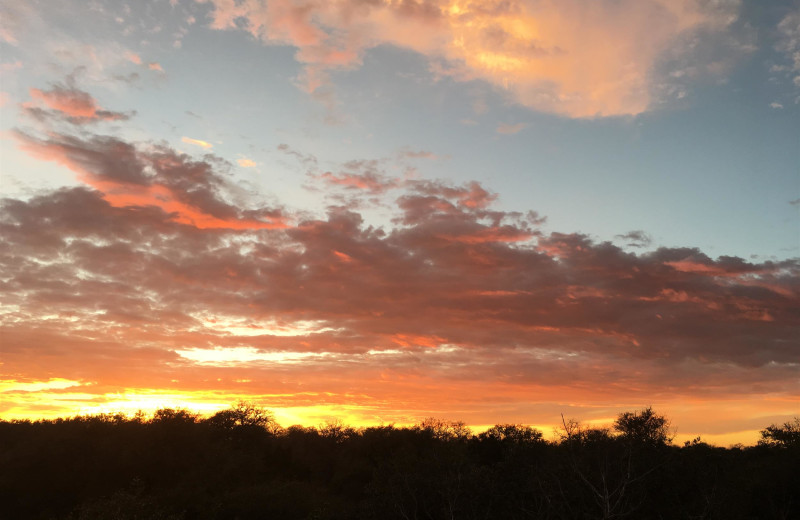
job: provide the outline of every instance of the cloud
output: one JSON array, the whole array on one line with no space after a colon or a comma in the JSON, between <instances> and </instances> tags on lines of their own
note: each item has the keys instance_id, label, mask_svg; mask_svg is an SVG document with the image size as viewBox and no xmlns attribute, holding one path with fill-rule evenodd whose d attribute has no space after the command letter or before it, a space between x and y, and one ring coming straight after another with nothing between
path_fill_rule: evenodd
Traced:
<instances>
[{"instance_id":1,"label":"cloud","mask_svg":"<svg viewBox=\"0 0 800 520\"><path fill-rule=\"evenodd\" d=\"M787 65L779 67L789 75L795 86L800 86L800 5L786 14L777 25L777 42L775 45L775 50L782 54Z\"/></svg>"},{"instance_id":2,"label":"cloud","mask_svg":"<svg viewBox=\"0 0 800 520\"><path fill-rule=\"evenodd\" d=\"M141 65L142 63L141 57L137 54L130 51L125 52L125 58L131 62L137 65Z\"/></svg>"},{"instance_id":3,"label":"cloud","mask_svg":"<svg viewBox=\"0 0 800 520\"><path fill-rule=\"evenodd\" d=\"M354 205L331 206L324 216L262 204L227 180L227 163L208 154L200 161L162 145L137 143L75 129L77 136L51 130L38 136L16 131L18 145L34 158L54 162L75 173L86 186L41 192L25 200L9 198L0 201L0 254L4 374L24 374L31 382L60 380L80 383L63 389L42 387L41 392L68 392L87 406L120 402L118 397L171 392L184 402L229 400L233 396L258 396L266 405L285 408L319 406L338 411L354 405L361 420L415 420L436 410L471 410L465 421L495 420L500 409L518 419L562 411L564 401L609 404L686 398L734 401L758 397L762 403L797 395L800 265L798 260L750 262L734 257L712 258L697 248L664 248L638 253L576 233L543 232L538 213L496 210L497 195L477 181L460 184L415 178L392 181L379 161L349 161L338 172L315 179L342 190L380 194L392 223L378 226ZM314 156L281 145L281 150L312 168L319 162ZM636 229L617 238L646 245L648 234Z\"/></svg>"},{"instance_id":4,"label":"cloud","mask_svg":"<svg viewBox=\"0 0 800 520\"><path fill-rule=\"evenodd\" d=\"M331 172L325 172L315 177L329 184L335 185L350 189L364 190L374 194L379 194L384 192L397 186L397 181L393 179L389 179L382 175L373 172L361 173L343 173L335 174Z\"/></svg>"},{"instance_id":5,"label":"cloud","mask_svg":"<svg viewBox=\"0 0 800 520\"><path fill-rule=\"evenodd\" d=\"M356 390L367 401L429 410L466 401L520 399L534 389L544 391L540 399L588 398L585 388L612 397L668 392L683 395L754 393L796 391L796 335L800 322L796 312L800 281L798 261L750 263L734 258L711 259L696 249L662 249L638 256L608 243L596 243L579 234L541 234L525 216L492 210L485 189L476 183L464 186L428 182L410 187L395 203L397 218L393 229L373 228L355 211L335 207L325 218L303 220L285 229L189 226L157 203L121 204L102 190L75 188L46 193L26 201L5 199L0 210L4 299L10 312L4 320L4 370L48 379L50 373L71 381L93 380L99 388L140 387L165 388L176 378L185 392L212 387L225 392L228 379L251 379L250 392L289 395L275 402L289 406L326 393L329 403L342 403ZM96 138L86 145L113 164L135 162L134 148ZM139 166L121 174L103 173L105 161L96 160L96 176L115 177L114 188L156 184L144 178ZM159 182L194 171L192 183L209 184L202 167L170 156L171 170L159 174ZM416 389L435 382L438 405ZM303 381L303 390L288 381Z\"/></svg>"},{"instance_id":6,"label":"cloud","mask_svg":"<svg viewBox=\"0 0 800 520\"><path fill-rule=\"evenodd\" d=\"M399 152L398 155L400 158L417 159L427 159L434 160L440 158L432 152L424 150L414 150L404 149Z\"/></svg>"},{"instance_id":7,"label":"cloud","mask_svg":"<svg viewBox=\"0 0 800 520\"><path fill-rule=\"evenodd\" d=\"M312 154L302 152L294 149L287 144L281 143L275 148L279 151L294 158L302 164L302 165L310 170L315 168L318 162L317 158Z\"/></svg>"},{"instance_id":8,"label":"cloud","mask_svg":"<svg viewBox=\"0 0 800 520\"><path fill-rule=\"evenodd\" d=\"M182 142L193 145L198 146L205 149L209 149L213 147L212 144L205 141L191 138L183 136L181 139Z\"/></svg>"},{"instance_id":9,"label":"cloud","mask_svg":"<svg viewBox=\"0 0 800 520\"><path fill-rule=\"evenodd\" d=\"M242 209L229 202L235 195L236 189L217 172L213 163L202 161L195 161L164 146L140 148L115 138L106 136L78 137L50 132L46 138L40 138L20 132L15 132L21 148L38 159L56 162L75 172L80 180L100 191L107 202L116 207L153 207L164 211L168 220L201 229L265 229L286 226L280 210L269 208Z\"/></svg>"},{"instance_id":10,"label":"cloud","mask_svg":"<svg viewBox=\"0 0 800 520\"><path fill-rule=\"evenodd\" d=\"M312 179L320 180L331 186L335 186L350 190L365 191L374 195L382 194L391 189L398 187L401 181L390 177L385 174L379 160L352 160L344 163L338 173L327 171L320 174L314 173L309 174Z\"/></svg>"},{"instance_id":11,"label":"cloud","mask_svg":"<svg viewBox=\"0 0 800 520\"><path fill-rule=\"evenodd\" d=\"M0 64L0 72L7 73L22 68L23 64L20 60L14 62L4 63Z\"/></svg>"},{"instance_id":12,"label":"cloud","mask_svg":"<svg viewBox=\"0 0 800 520\"><path fill-rule=\"evenodd\" d=\"M124 113L105 110L99 107L95 99L88 93L73 86L56 83L48 91L35 88L31 88L29 92L34 101L46 106L49 110L36 106L36 103L27 103L22 106L27 114L38 119L59 118L74 124L84 124L102 121L111 121L126 120L130 118L133 113Z\"/></svg>"},{"instance_id":13,"label":"cloud","mask_svg":"<svg viewBox=\"0 0 800 520\"><path fill-rule=\"evenodd\" d=\"M19 44L20 33L26 32L32 24L32 20L37 17L34 7L26 3L4 3L0 5L0 39L6 43L15 46Z\"/></svg>"},{"instance_id":14,"label":"cloud","mask_svg":"<svg viewBox=\"0 0 800 520\"><path fill-rule=\"evenodd\" d=\"M392 45L417 52L427 57L440 76L460 81L484 80L508 93L513 100L534 109L576 117L612 116L642 113L652 105L655 87L653 71L666 53L688 53L697 50L684 44L695 33L711 34L725 31L736 19L738 1L711 3L694 1L635 0L588 2L576 0L529 2L514 0L488 3L436 0L421 2L297 2L290 0L232 2L228 0L205 0L213 6L210 27L220 30L245 30L265 44L296 47L295 59L305 67L298 80L304 90L313 93L329 83L331 71L359 68L367 51L380 45Z\"/></svg>"},{"instance_id":15,"label":"cloud","mask_svg":"<svg viewBox=\"0 0 800 520\"><path fill-rule=\"evenodd\" d=\"M245 158L241 158L237 160L237 162L241 167L249 168L257 166L257 163L250 159Z\"/></svg>"},{"instance_id":16,"label":"cloud","mask_svg":"<svg viewBox=\"0 0 800 520\"><path fill-rule=\"evenodd\" d=\"M496 131L497 133L505 135L512 135L517 133L524 129L527 126L523 123L511 124L501 123L497 126Z\"/></svg>"},{"instance_id":17,"label":"cloud","mask_svg":"<svg viewBox=\"0 0 800 520\"><path fill-rule=\"evenodd\" d=\"M112 75L112 79L125 83L130 84L134 84L140 79L140 75L135 72L130 72L132 73L121 75L123 74L118 74Z\"/></svg>"},{"instance_id":18,"label":"cloud","mask_svg":"<svg viewBox=\"0 0 800 520\"><path fill-rule=\"evenodd\" d=\"M160 72L163 72L163 69L161 65L157 62L152 62L148 63L148 67L151 71L152 70Z\"/></svg>"},{"instance_id":19,"label":"cloud","mask_svg":"<svg viewBox=\"0 0 800 520\"><path fill-rule=\"evenodd\" d=\"M652 242L652 237L644 231L640 230L635 230L629 232L625 234L618 235L614 238L618 238L628 242L627 245L630 247L645 247L649 246Z\"/></svg>"}]
</instances>

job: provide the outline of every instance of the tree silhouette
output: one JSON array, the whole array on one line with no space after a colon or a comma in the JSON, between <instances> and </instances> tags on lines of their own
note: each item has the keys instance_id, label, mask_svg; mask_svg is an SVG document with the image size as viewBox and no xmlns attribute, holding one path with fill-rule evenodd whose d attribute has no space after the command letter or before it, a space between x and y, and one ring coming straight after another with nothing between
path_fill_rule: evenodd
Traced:
<instances>
[{"instance_id":1,"label":"tree silhouette","mask_svg":"<svg viewBox=\"0 0 800 520\"><path fill-rule=\"evenodd\" d=\"M623 413L607 428L587 427L576 421L564 421L560 439L547 442L539 431L521 424L499 424L480 434L472 434L463 423L428 419L413 427L381 426L355 429L335 420L316 429L297 426L281 429L269 411L242 401L205 419L189 411L164 407L151 417L108 414L49 420L0 422L0 519L98 520L104 518L178 520L242 520L267 518L336 520L439 519L488 520L625 518L629 519L692 518L747 520L800 518L800 478L799 419L765 428L759 446L720 448L698 441L682 446L670 445L669 422L651 409Z\"/></svg>"},{"instance_id":2,"label":"tree silhouette","mask_svg":"<svg viewBox=\"0 0 800 520\"><path fill-rule=\"evenodd\" d=\"M670 443L673 437L670 430L670 422L663 416L656 413L650 406L637 412L625 412L620 414L614 422L614 429L624 439L639 444L644 444L653 446L658 445L665 445Z\"/></svg>"},{"instance_id":3,"label":"tree silhouette","mask_svg":"<svg viewBox=\"0 0 800 520\"><path fill-rule=\"evenodd\" d=\"M251 428L255 427L264 429L270 433L276 433L281 429L277 423L272 412L249 401L240 400L229 408L216 413L206 421L211 425L224 429L230 430L239 427Z\"/></svg>"},{"instance_id":4,"label":"tree silhouette","mask_svg":"<svg viewBox=\"0 0 800 520\"><path fill-rule=\"evenodd\" d=\"M793 421L787 422L780 426L774 424L769 426L760 432L762 438L757 442L760 445L789 448L787 447L800 448L800 417L795 417Z\"/></svg>"}]
</instances>

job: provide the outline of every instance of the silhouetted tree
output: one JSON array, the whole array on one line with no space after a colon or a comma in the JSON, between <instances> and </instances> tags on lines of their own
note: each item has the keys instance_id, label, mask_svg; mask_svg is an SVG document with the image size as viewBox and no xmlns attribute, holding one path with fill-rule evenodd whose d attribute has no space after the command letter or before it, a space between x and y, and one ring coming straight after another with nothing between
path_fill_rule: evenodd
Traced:
<instances>
[{"instance_id":1,"label":"silhouetted tree","mask_svg":"<svg viewBox=\"0 0 800 520\"><path fill-rule=\"evenodd\" d=\"M155 411L151 422L154 424L163 423L180 423L193 424L197 422L199 418L199 414L184 409L162 408ZM117 422L116 416L109 416L113 422Z\"/></svg>"},{"instance_id":2,"label":"silhouetted tree","mask_svg":"<svg viewBox=\"0 0 800 520\"><path fill-rule=\"evenodd\" d=\"M800 448L800 417L795 417L793 421L787 422L780 426L774 424L769 426L760 432L761 438L758 442L759 445L788 448L793 447Z\"/></svg>"},{"instance_id":3,"label":"silhouetted tree","mask_svg":"<svg viewBox=\"0 0 800 520\"><path fill-rule=\"evenodd\" d=\"M229 408L216 413L207 420L208 424L224 429L233 429L239 427L256 427L261 428L271 433L276 433L281 429L275 420L272 412L251 402L240 400Z\"/></svg>"},{"instance_id":4,"label":"silhouetted tree","mask_svg":"<svg viewBox=\"0 0 800 520\"><path fill-rule=\"evenodd\" d=\"M614 422L614 430L618 432L623 439L636 443L649 445L653 446L658 445L665 445L670 443L673 437L670 431L670 422L663 416L656 413L650 406L637 412L625 412L620 414Z\"/></svg>"},{"instance_id":5,"label":"silhouetted tree","mask_svg":"<svg viewBox=\"0 0 800 520\"><path fill-rule=\"evenodd\" d=\"M420 422L415 428L420 431L430 434L433 438L444 441L457 440L461 441L465 440L471 435L471 431L463 421L447 421L432 417L429 417Z\"/></svg>"},{"instance_id":6,"label":"silhouetted tree","mask_svg":"<svg viewBox=\"0 0 800 520\"><path fill-rule=\"evenodd\" d=\"M517 444L523 444L534 443L543 441L543 436L542 432L529 426L517 424L497 424L479 435L480 440L492 440L502 442Z\"/></svg>"}]
</instances>

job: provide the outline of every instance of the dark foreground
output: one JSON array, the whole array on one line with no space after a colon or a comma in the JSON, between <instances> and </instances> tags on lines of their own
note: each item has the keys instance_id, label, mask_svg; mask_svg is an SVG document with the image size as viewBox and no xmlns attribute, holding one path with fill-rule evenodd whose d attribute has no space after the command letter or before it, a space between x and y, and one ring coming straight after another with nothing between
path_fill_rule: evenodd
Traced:
<instances>
[{"instance_id":1,"label":"dark foreground","mask_svg":"<svg viewBox=\"0 0 800 520\"><path fill-rule=\"evenodd\" d=\"M668 422L650 409L620 415L611 429L590 429L567 420L558 440L547 442L539 431L521 425L499 425L481 435L473 435L462 424L429 420L409 429L381 426L355 430L336 423L318 428L279 428L266 411L243 402L206 420L183 410L160 409L152 419L107 415L43 421L0 421L0 519L156 519L568 519L613 518L648 519L800 519L800 420L764 429L759 446L724 449L710 446L698 440L680 447L670 444Z\"/></svg>"}]
</instances>

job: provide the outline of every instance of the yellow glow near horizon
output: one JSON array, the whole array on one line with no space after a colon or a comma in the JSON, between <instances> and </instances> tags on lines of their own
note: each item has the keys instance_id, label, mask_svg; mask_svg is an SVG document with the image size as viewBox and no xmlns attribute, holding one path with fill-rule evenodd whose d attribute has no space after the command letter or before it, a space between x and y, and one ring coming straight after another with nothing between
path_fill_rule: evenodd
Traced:
<instances>
[{"instance_id":1,"label":"yellow glow near horizon","mask_svg":"<svg viewBox=\"0 0 800 520\"><path fill-rule=\"evenodd\" d=\"M0 393L11 392L37 392L50 389L63 389L81 385L83 383L67 379L57 378L53 378L46 381L27 382L23 382L16 380L0 380Z\"/></svg>"},{"instance_id":2,"label":"yellow glow near horizon","mask_svg":"<svg viewBox=\"0 0 800 520\"><path fill-rule=\"evenodd\" d=\"M3 420L22 419L36 420L85 415L121 413L130 416L138 412L151 415L160 408L181 408L206 416L228 407L240 400L250 401L271 411L280 426L300 425L317 427L331 421L340 421L355 428L391 424L401 427L413 425L430 416L453 421L463 421L477 434L498 423L520 423L539 429L547 440L557 439L557 432L562 426L557 418L544 417L522 411L502 418L487 413L463 417L456 412L426 411L430 403L417 402L406 408L392 408L372 394L319 393L315 391L280 393L261 393L254 391L249 378L236 379L242 391L225 389L201 390L122 388L117 391L104 390L101 383L73 380L66 377L35 381L0 380L0 416ZM762 397L758 399L732 400L720 403L692 402L656 402L656 410L665 413L675 429L674 444L679 446L699 436L703 442L718 446L753 445L759 440L761 430L771 424L782 422L795 413L797 401L783 397L768 398ZM594 405L593 408L605 408L607 412L594 417L585 417L586 413L572 412L567 416L577 418L584 427L611 428L618 412L638 408L634 403L616 403L605 405ZM318 354L286 353L259 353L255 348L240 349L253 359L266 359L280 363L299 363ZM730 432L713 424L729 415L737 410L745 417L764 416L762 420ZM225 356L238 349L218 349L206 351L221 357L209 362L214 365L221 359L230 362L231 358ZM586 407L575 403L560 403L567 408ZM771 404L771 413L764 412L766 404ZM546 419L556 419L552 424ZM531 422L523 420L530 416Z\"/></svg>"},{"instance_id":3,"label":"yellow glow near horizon","mask_svg":"<svg viewBox=\"0 0 800 520\"><path fill-rule=\"evenodd\" d=\"M149 417L160 408L185 409L206 417L230 406L239 400L250 401L269 410L281 426L301 425L305 427L318 427L332 421L338 421L355 428L392 424L400 428L417 424L428 415L411 411L387 411L368 405L354 402L291 406L274 406L279 402L285 403L287 395L255 395L244 393L197 391L180 391L132 389L112 393L96 394L73 392L52 393L46 385L60 385L63 389L67 383L80 383L63 379L55 379L47 382L21 383L2 382L4 390L4 397L11 405L0 410L2 420L25 419L32 420L87 415L121 413L129 417L140 411ZM713 434L690 431L676 433L673 443L678 446L699 436L702 442L723 447L739 444L754 445L760 437L760 428ZM542 431L545 440L555 440L562 425L558 423L529 423L522 423ZM611 427L614 418L610 416L580 421L582 425L590 427ZM466 423L473 433L478 434L492 427L494 423ZM448 416L441 419L458 421L460 417ZM40 388L36 391L26 391L21 388Z\"/></svg>"}]
</instances>

